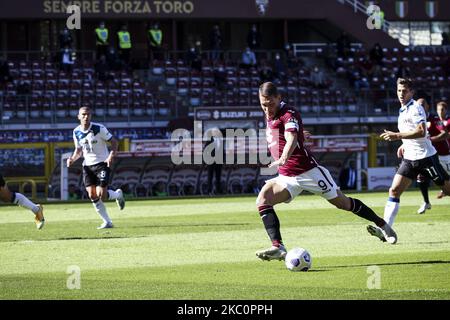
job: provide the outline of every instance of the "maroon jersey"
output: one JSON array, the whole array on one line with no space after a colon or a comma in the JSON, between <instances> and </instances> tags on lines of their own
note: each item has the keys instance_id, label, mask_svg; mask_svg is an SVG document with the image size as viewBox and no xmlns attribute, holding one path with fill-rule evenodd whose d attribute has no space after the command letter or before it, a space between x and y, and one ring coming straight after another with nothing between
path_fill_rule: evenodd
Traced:
<instances>
[{"instance_id":1,"label":"maroon jersey","mask_svg":"<svg viewBox=\"0 0 450 320\"><path fill-rule=\"evenodd\" d=\"M447 119L443 121L443 123L445 126L448 132L450 132L450 116L448 117L447 118ZM447 140L447 141L450 148L450 136Z\"/></svg>"},{"instance_id":2,"label":"maroon jersey","mask_svg":"<svg viewBox=\"0 0 450 320\"><path fill-rule=\"evenodd\" d=\"M297 145L286 163L278 168L279 174L286 176L297 176L317 166L319 164L304 146L303 143L304 141L302 120L298 111L291 107L289 107L283 102L281 102L278 114L272 119L267 120L266 136L270 152L272 156L277 161L281 155L286 144L285 132L293 132L297 133Z\"/></svg>"},{"instance_id":3,"label":"maroon jersey","mask_svg":"<svg viewBox=\"0 0 450 320\"><path fill-rule=\"evenodd\" d=\"M439 117L435 115L432 115L428 117L428 119L429 124L428 131L431 137L439 135L440 133L446 129L449 130L450 124L448 120L441 121ZM435 148L437 151L438 155L444 156L450 154L450 142L449 140L445 140L434 142L432 143Z\"/></svg>"}]
</instances>

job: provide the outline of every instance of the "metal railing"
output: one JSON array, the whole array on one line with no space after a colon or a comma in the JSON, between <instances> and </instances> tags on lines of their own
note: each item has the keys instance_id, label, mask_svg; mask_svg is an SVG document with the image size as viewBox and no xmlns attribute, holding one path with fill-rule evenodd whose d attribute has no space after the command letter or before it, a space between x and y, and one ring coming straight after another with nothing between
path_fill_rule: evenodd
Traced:
<instances>
[{"instance_id":1,"label":"metal railing","mask_svg":"<svg viewBox=\"0 0 450 320\"><path fill-rule=\"evenodd\" d=\"M7 50L3 51L0 51L0 57L6 60L13 61L36 61L53 62L60 60L56 58L61 54L61 51L57 51L55 50L51 51L29 50ZM95 61L95 51L91 50L73 50L76 54L76 59L80 61Z\"/></svg>"},{"instance_id":2,"label":"metal railing","mask_svg":"<svg viewBox=\"0 0 450 320\"><path fill-rule=\"evenodd\" d=\"M279 86L280 93L285 101L301 110L303 118L314 117L397 117L399 107L396 93L394 89L386 88L364 88L357 90L326 89L302 88ZM21 123L25 124L36 123L59 123L66 121L72 122L76 116L77 110L59 110L56 106L54 97L52 97L51 110L40 110L47 113L47 117L32 117L29 105L31 101L30 96L25 96L27 99L23 109L18 109L17 105L11 110L5 110L3 107L6 96L0 97L0 112L2 125L9 125L13 123ZM214 93L223 101L220 105L211 104L208 99L202 99L201 94L196 105L190 105L194 110L196 106L235 107L259 107L259 102L255 94L258 88L249 88L240 92L236 89L229 88L234 95L228 95L221 92ZM140 114L135 114L130 101L125 109L117 111L118 115L113 118L105 102L105 108L101 110L93 108L94 117L96 121L111 122L117 121L122 122L142 121L146 117L152 121L157 120L156 112L157 108L154 103L151 111L143 107ZM448 100L450 96L450 89L444 88L420 88L421 92L426 92L430 99L429 103L433 106L440 100ZM175 114L168 114L158 118L168 120L175 117ZM186 101L190 101L190 93L183 97ZM337 90L342 92L337 99ZM212 101L217 97L213 96Z\"/></svg>"},{"instance_id":3,"label":"metal railing","mask_svg":"<svg viewBox=\"0 0 450 320\"><path fill-rule=\"evenodd\" d=\"M398 40L402 43L410 43L409 35L404 34L399 30L393 27L392 23L383 18L381 29L388 35L393 38ZM367 6L359 0L336 0L340 3L350 5L353 9L355 13L359 12L362 13L368 17L371 15L368 11L368 6Z\"/></svg>"},{"instance_id":4,"label":"metal railing","mask_svg":"<svg viewBox=\"0 0 450 320\"><path fill-rule=\"evenodd\" d=\"M339 2L344 4L346 3L353 7L353 9L355 13L360 12L369 17L371 15L368 11L368 6L367 6L360 1L358 0L336 0ZM381 29L382 30L386 32L389 30L390 24L387 20L383 19Z\"/></svg>"},{"instance_id":5,"label":"metal railing","mask_svg":"<svg viewBox=\"0 0 450 320\"><path fill-rule=\"evenodd\" d=\"M33 61L56 62L60 61L57 59L62 51L40 51L36 50L26 51L7 50L3 51L0 51L0 57L6 60L13 61ZM244 48L241 50L201 50L199 53L202 59L212 61L240 61L244 50ZM162 57L164 61L171 60L186 60L189 50L166 50L161 52L160 57ZM273 60L276 53L284 52L282 49L272 49L264 50L253 50L258 60ZM74 50L77 61L89 61L91 62L96 60L96 52L91 50Z\"/></svg>"},{"instance_id":6,"label":"metal railing","mask_svg":"<svg viewBox=\"0 0 450 320\"><path fill-rule=\"evenodd\" d=\"M297 56L299 54L303 55L308 54L329 53L330 49L331 50L336 53L336 43L322 43L318 42L320 43L293 43L292 45L294 54ZM360 43L351 43L350 46L351 49L356 51L362 48L364 44Z\"/></svg>"}]
</instances>

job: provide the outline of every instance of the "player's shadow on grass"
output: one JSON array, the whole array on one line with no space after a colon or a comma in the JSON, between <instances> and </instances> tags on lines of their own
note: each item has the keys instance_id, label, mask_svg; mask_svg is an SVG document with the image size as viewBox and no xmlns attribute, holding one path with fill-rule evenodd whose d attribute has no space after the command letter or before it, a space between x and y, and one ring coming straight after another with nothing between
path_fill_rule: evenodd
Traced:
<instances>
[{"instance_id":1,"label":"player's shadow on grass","mask_svg":"<svg viewBox=\"0 0 450 320\"><path fill-rule=\"evenodd\" d=\"M89 240L108 239L123 239L128 238L130 237L124 236L104 236L94 237L88 236L84 237L81 236L77 237L63 237L55 239L57 240ZM135 238L137 237L132 237ZM46 239L45 241L47 241Z\"/></svg>"},{"instance_id":2,"label":"player's shadow on grass","mask_svg":"<svg viewBox=\"0 0 450 320\"><path fill-rule=\"evenodd\" d=\"M126 227L129 228L165 228L184 227L207 227L228 226L248 226L253 224L251 223L214 223L208 224L210 223L207 223L203 224L178 224L158 225L131 225Z\"/></svg>"},{"instance_id":3,"label":"player's shadow on grass","mask_svg":"<svg viewBox=\"0 0 450 320\"><path fill-rule=\"evenodd\" d=\"M361 264L355 265L346 265L332 266L322 267L326 269L335 268L348 268L359 267L380 266L385 266L406 265L412 265L433 264L450 264L450 261L438 260L427 260L429 261L424 261L404 262L382 263Z\"/></svg>"}]
</instances>

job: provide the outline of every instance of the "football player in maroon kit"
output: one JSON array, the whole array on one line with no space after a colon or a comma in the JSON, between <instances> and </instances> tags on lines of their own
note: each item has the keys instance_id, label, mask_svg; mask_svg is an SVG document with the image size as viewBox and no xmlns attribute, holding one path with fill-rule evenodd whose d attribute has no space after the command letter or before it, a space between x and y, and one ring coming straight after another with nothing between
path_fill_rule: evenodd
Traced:
<instances>
[{"instance_id":1,"label":"football player in maroon kit","mask_svg":"<svg viewBox=\"0 0 450 320\"><path fill-rule=\"evenodd\" d=\"M416 101L423 106L428 115L427 120L427 126L431 141L437 152L438 153L439 161L443 168L450 174L450 143L449 138L450 122L447 117L447 104L441 101L437 103L436 110L438 115L434 115L429 113L430 108L425 99L419 99ZM431 204L429 200L428 190L429 186L429 179L426 179L423 175L419 175L417 181L419 187L423 196L424 202L418 210L417 213L422 214L427 210L431 209ZM441 198L446 195L441 191L436 198Z\"/></svg>"},{"instance_id":2,"label":"football player in maroon kit","mask_svg":"<svg viewBox=\"0 0 450 320\"><path fill-rule=\"evenodd\" d=\"M270 248L256 252L257 257L263 260L284 260L287 251L283 244L280 229L280 223L274 209L275 205L284 202L288 203L304 190L308 191L321 196L339 209L350 211L359 216L375 223L382 231L386 240L392 244L396 243L397 236L393 229L380 217L359 200L345 196L333 180L328 170L320 165L304 146L303 126L301 117L299 112L282 101L276 86L269 81L261 85L259 89L259 97L261 106L265 114L266 122L266 135L270 153L275 160L269 167L277 166L279 175L275 178L268 180L260 192L256 201L259 213L272 244Z\"/></svg>"},{"instance_id":3,"label":"football player in maroon kit","mask_svg":"<svg viewBox=\"0 0 450 320\"><path fill-rule=\"evenodd\" d=\"M448 109L447 103L443 101L437 103L436 109L440 120L441 120L441 124L447 131L447 141L448 153L440 155L439 151L438 149L439 157L439 161L444 168L450 176L450 116L447 115ZM444 192L441 190L436 198L440 199L445 196Z\"/></svg>"}]
</instances>

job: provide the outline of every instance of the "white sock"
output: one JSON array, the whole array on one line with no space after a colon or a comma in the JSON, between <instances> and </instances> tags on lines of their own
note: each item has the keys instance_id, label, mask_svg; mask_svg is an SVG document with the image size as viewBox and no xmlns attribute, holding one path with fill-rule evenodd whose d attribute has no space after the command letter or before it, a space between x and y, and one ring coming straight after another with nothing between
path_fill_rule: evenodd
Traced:
<instances>
[{"instance_id":1,"label":"white sock","mask_svg":"<svg viewBox=\"0 0 450 320\"><path fill-rule=\"evenodd\" d=\"M396 217L398 213L400 204L399 203L399 199L394 198L390 197L387 202L385 207L384 214L384 220L391 226L392 226Z\"/></svg>"},{"instance_id":2,"label":"white sock","mask_svg":"<svg viewBox=\"0 0 450 320\"><path fill-rule=\"evenodd\" d=\"M34 213L36 213L39 211L39 207L31 201L25 196L23 194L19 193L18 194L16 191L14 200L13 202L18 205L29 209Z\"/></svg>"},{"instance_id":3,"label":"white sock","mask_svg":"<svg viewBox=\"0 0 450 320\"><path fill-rule=\"evenodd\" d=\"M115 200L119 198L120 194L121 193L112 190L108 190L108 200Z\"/></svg>"},{"instance_id":4,"label":"white sock","mask_svg":"<svg viewBox=\"0 0 450 320\"><path fill-rule=\"evenodd\" d=\"M101 216L102 220L106 223L112 223L112 222L106 210L106 208L104 204L101 199L100 199L96 201L92 201L94 207L97 213Z\"/></svg>"}]
</instances>

